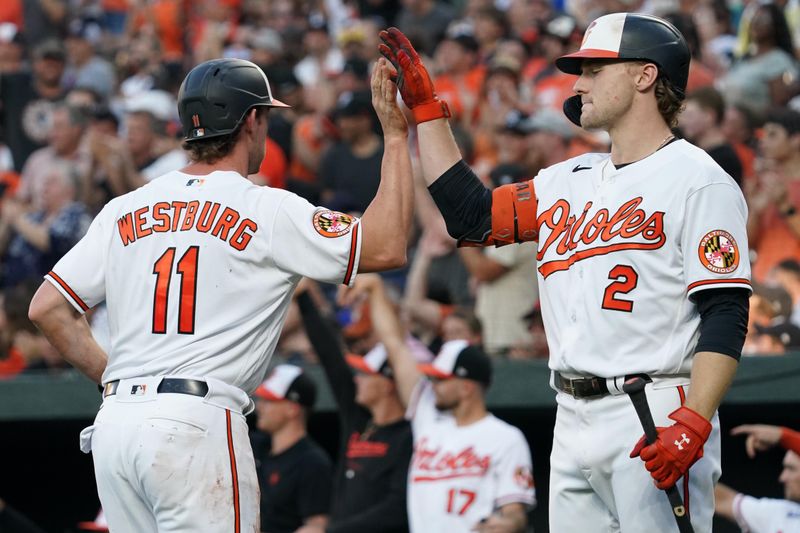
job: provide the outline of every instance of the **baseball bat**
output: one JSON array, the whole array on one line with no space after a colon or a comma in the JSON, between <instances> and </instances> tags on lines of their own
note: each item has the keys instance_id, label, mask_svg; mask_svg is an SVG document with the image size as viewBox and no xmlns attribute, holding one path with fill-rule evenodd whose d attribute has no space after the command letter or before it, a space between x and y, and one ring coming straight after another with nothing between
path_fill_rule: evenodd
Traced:
<instances>
[{"instance_id":1,"label":"baseball bat","mask_svg":"<svg viewBox=\"0 0 800 533\"><path fill-rule=\"evenodd\" d=\"M651 444L657 440L658 434L652 416L644 389L647 383L645 379L641 377L634 377L623 383L623 391L628 394L633 404L644 431L647 443ZM677 488L674 484L673 486L665 490L668 497L673 514L679 529L680 533L694 533L689 516L686 511L682 498Z\"/></svg>"}]
</instances>

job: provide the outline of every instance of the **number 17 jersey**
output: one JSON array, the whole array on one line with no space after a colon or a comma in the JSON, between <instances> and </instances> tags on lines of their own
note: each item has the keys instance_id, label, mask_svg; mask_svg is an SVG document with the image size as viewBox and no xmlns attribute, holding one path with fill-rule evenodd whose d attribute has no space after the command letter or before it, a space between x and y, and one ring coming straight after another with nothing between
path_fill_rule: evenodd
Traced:
<instances>
[{"instance_id":1,"label":"number 17 jersey","mask_svg":"<svg viewBox=\"0 0 800 533\"><path fill-rule=\"evenodd\" d=\"M615 169L608 154L586 154L545 169L533 181L537 205L538 252L537 265L543 319L549 345L551 369L568 373L612 377L635 373L656 375L688 373L699 334L700 316L690 297L699 291L714 288L750 288L750 271L746 230L747 208L739 187L704 151L680 139L639 161Z\"/></svg>"},{"instance_id":2,"label":"number 17 jersey","mask_svg":"<svg viewBox=\"0 0 800 533\"><path fill-rule=\"evenodd\" d=\"M295 285L303 275L325 282L351 284L357 270L360 247L360 221L347 215L319 208L284 190L256 186L234 171L216 171L201 177L175 171L165 175L132 192L112 200L98 214L84 238L58 262L46 277L80 313L106 300L112 346L102 382L141 376L176 375L199 378L213 377L251 393L262 380L282 326Z\"/></svg>"}]
</instances>

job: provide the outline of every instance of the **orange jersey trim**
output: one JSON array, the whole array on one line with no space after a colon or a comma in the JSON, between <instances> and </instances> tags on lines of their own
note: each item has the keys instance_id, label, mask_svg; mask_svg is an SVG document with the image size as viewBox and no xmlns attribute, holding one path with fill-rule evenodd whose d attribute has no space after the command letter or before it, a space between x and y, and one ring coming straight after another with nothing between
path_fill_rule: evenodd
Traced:
<instances>
[{"instance_id":1,"label":"orange jersey trim","mask_svg":"<svg viewBox=\"0 0 800 533\"><path fill-rule=\"evenodd\" d=\"M239 494L238 477L231 425L231 417L230 410L225 409L226 419L226 423L228 446L231 468L233 495L234 519L234 533L240 533L241 526Z\"/></svg>"},{"instance_id":2,"label":"orange jersey trim","mask_svg":"<svg viewBox=\"0 0 800 533\"><path fill-rule=\"evenodd\" d=\"M358 235L360 223L356 223L352 228L351 245L347 268L346 271L343 282L344 285L349 285L352 279L358 245Z\"/></svg>"},{"instance_id":3,"label":"orange jersey trim","mask_svg":"<svg viewBox=\"0 0 800 533\"><path fill-rule=\"evenodd\" d=\"M688 290L690 291L697 287L702 286L716 284L744 284L750 286L751 282L744 278L731 278L729 279L710 280L706 280L698 281L693 283L688 286Z\"/></svg>"},{"instance_id":4,"label":"orange jersey trim","mask_svg":"<svg viewBox=\"0 0 800 533\"><path fill-rule=\"evenodd\" d=\"M538 269L544 278L557 271L568 270L575 262L592 257L611 253L623 250L652 250L660 248L664 244L662 240L654 243L620 243L608 245L580 251L575 253L567 259L549 261L541 265Z\"/></svg>"},{"instance_id":5,"label":"orange jersey trim","mask_svg":"<svg viewBox=\"0 0 800 533\"><path fill-rule=\"evenodd\" d=\"M67 283L54 272L50 271L48 275L61 286L80 307L83 311L87 311L91 308L77 295Z\"/></svg>"}]
</instances>

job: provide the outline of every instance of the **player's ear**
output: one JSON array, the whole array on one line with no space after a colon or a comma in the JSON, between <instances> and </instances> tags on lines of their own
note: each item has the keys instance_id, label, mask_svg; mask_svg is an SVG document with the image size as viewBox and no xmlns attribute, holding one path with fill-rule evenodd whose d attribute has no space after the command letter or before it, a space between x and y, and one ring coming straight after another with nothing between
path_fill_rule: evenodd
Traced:
<instances>
[{"instance_id":1,"label":"player's ear","mask_svg":"<svg viewBox=\"0 0 800 533\"><path fill-rule=\"evenodd\" d=\"M634 81L636 87L640 92L644 92L654 85L658 77L658 67L653 63L642 63L640 67L636 69L636 73Z\"/></svg>"}]
</instances>

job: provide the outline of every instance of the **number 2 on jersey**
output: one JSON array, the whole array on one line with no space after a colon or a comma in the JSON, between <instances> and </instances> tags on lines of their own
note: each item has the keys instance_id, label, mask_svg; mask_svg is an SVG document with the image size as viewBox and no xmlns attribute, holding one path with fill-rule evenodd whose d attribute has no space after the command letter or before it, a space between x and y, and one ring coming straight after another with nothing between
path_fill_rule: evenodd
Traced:
<instances>
[{"instance_id":1,"label":"number 2 on jersey","mask_svg":"<svg viewBox=\"0 0 800 533\"><path fill-rule=\"evenodd\" d=\"M448 492L447 513L451 514L455 512L459 515L464 515L475 500L477 495L476 492L464 489L450 489ZM463 497L463 502L459 505L456 504L456 500L458 496L460 501Z\"/></svg>"},{"instance_id":2,"label":"number 2 on jersey","mask_svg":"<svg viewBox=\"0 0 800 533\"><path fill-rule=\"evenodd\" d=\"M616 294L627 294L637 287L638 281L638 274L630 265L616 265L609 273L608 279L616 280L606 287L604 294L602 307L605 309L618 311L631 312L633 308L634 302L630 300L617 298Z\"/></svg>"},{"instance_id":3,"label":"number 2 on jersey","mask_svg":"<svg viewBox=\"0 0 800 533\"><path fill-rule=\"evenodd\" d=\"M191 246L177 262L177 271L181 278L179 298L178 323L178 334L194 334L197 281L197 273L199 250L199 246ZM153 273L156 277L154 293L152 332L156 334L165 334L167 330L167 318L169 289L172 278L173 264L176 253L175 247L169 247L156 261L153 268Z\"/></svg>"}]
</instances>

